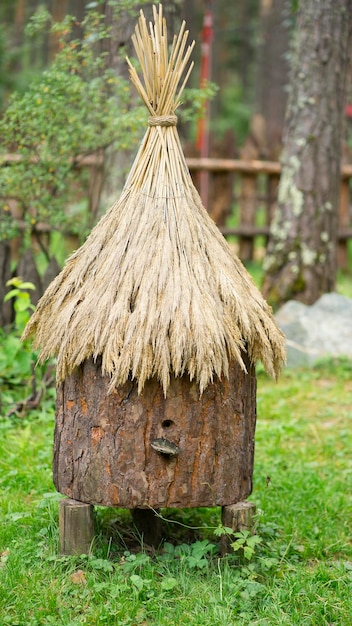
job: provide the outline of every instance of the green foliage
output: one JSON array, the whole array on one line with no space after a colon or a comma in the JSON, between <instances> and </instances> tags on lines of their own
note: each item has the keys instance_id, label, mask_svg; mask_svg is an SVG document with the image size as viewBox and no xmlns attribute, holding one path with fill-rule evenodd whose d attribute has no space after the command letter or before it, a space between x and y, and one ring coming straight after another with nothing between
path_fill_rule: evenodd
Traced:
<instances>
[{"instance_id":1,"label":"green foliage","mask_svg":"<svg viewBox=\"0 0 352 626\"><path fill-rule=\"evenodd\" d=\"M91 9L80 25L84 36L79 40L71 38L75 20L68 15L62 23L54 23L47 12L39 12L32 18L27 31L34 37L45 26L59 38L60 49L51 66L44 71L40 79L31 83L24 95L13 94L0 125L3 150L15 152L18 159L2 166L0 173L1 178L2 196L16 199L29 232L38 221L48 223L52 229L82 229L82 225L72 224L65 209L79 189L86 194L88 179L88 173L79 167L81 157L96 154L114 144L114 150L122 150L133 145L139 137L142 121L146 117L140 107L130 107L130 92L128 82L120 77L116 77L107 64L106 53L98 48L98 43L111 36L104 25L103 16ZM2 237L11 236L8 230L11 225L8 218L1 232ZM1 210L8 216L8 207L6 203Z\"/></svg>"},{"instance_id":2,"label":"green foliage","mask_svg":"<svg viewBox=\"0 0 352 626\"><path fill-rule=\"evenodd\" d=\"M131 12L137 3L129 0L124 2L109 2L114 16L112 25L106 25L105 12L99 11L100 1L87 4L85 17L78 25L82 34L79 39L72 37L78 21L69 15L60 23L54 22L49 12L41 8L32 18L27 27L27 36L35 39L49 32L59 39L59 50L53 62L38 79L32 81L23 95L15 91L10 98L8 106L0 123L0 135L3 153L15 153L16 160L2 162L0 170L1 197L15 199L28 237L38 223L45 223L54 231L77 233L82 239L96 217L89 214L87 203L89 179L89 169L80 167L82 159L90 155L101 156L108 148L115 152L125 152L133 149L146 126L147 113L144 106L131 97L129 82L112 69L107 51L108 43L113 34L113 26L125 10ZM189 90L184 93L185 106L180 113L186 121L199 115L206 98L212 97L216 87L208 84L204 90ZM7 200L0 207L0 239L11 238L17 234L17 223L12 217ZM85 198L84 212L79 215L67 207L77 206L77 192L80 199Z\"/></svg>"},{"instance_id":3,"label":"green foliage","mask_svg":"<svg viewBox=\"0 0 352 626\"><path fill-rule=\"evenodd\" d=\"M22 333L26 324L30 317L30 312L36 308L31 303L30 296L27 290L34 290L35 286L30 282L24 282L20 277L15 277L7 281L6 285L14 287L5 295L4 302L5 302L11 299L15 300L14 304L15 316L15 327L18 332Z\"/></svg>"},{"instance_id":4,"label":"green foliage","mask_svg":"<svg viewBox=\"0 0 352 626\"><path fill-rule=\"evenodd\" d=\"M6 46L6 28L2 23L0 29L0 109L4 98L6 90L10 87L11 83L10 77L8 71L7 73L7 68L10 63L10 56Z\"/></svg>"},{"instance_id":5,"label":"green foliage","mask_svg":"<svg viewBox=\"0 0 352 626\"><path fill-rule=\"evenodd\" d=\"M193 542L195 543L187 544L183 543L175 546L171 543L165 542L163 546L163 552L162 559L164 562L170 560L178 559L188 568L193 569L203 569L209 564L208 556L213 554L217 546L206 539Z\"/></svg>"},{"instance_id":6,"label":"green foliage","mask_svg":"<svg viewBox=\"0 0 352 626\"><path fill-rule=\"evenodd\" d=\"M2 349L0 353L0 379L2 383L12 387L23 384L23 382L31 379L34 360L34 355L28 345L21 345L20 337L27 322L30 316L30 311L35 308L31 303L28 291L35 289L32 283L23 282L20 278L14 278L7 282L7 285L13 287L6 295L4 299L6 301L14 299L15 320L13 329L8 332L0 328L0 334L2 342Z\"/></svg>"},{"instance_id":7,"label":"green foliage","mask_svg":"<svg viewBox=\"0 0 352 626\"><path fill-rule=\"evenodd\" d=\"M22 386L23 384L27 387L32 376L31 369L35 361L31 352L23 347L17 334L13 333L6 334L4 330L0 329L0 335L2 347L0 354L0 377L1 385L6 385L11 387Z\"/></svg>"},{"instance_id":8,"label":"green foliage","mask_svg":"<svg viewBox=\"0 0 352 626\"><path fill-rule=\"evenodd\" d=\"M196 141L197 125L198 120L203 118L205 113L205 107L206 101L211 101L215 96L218 91L218 87L215 83L207 81L201 88L185 88L182 97L182 105L176 112L181 124L186 123L187 135L188 141Z\"/></svg>"},{"instance_id":9,"label":"green foliage","mask_svg":"<svg viewBox=\"0 0 352 626\"><path fill-rule=\"evenodd\" d=\"M232 549L236 552L238 551L243 552L244 559L251 560L255 552L256 546L262 542L262 538L258 535L252 534L248 530L244 530L239 532L234 533L235 540L231 544Z\"/></svg>"},{"instance_id":10,"label":"green foliage","mask_svg":"<svg viewBox=\"0 0 352 626\"><path fill-rule=\"evenodd\" d=\"M195 122L196 120L204 115L204 105L207 100L212 100L216 95L218 88L215 83L207 81L201 88L186 88L183 93L182 100L182 105L178 111L177 109L177 114L180 118L182 122Z\"/></svg>"},{"instance_id":11,"label":"green foliage","mask_svg":"<svg viewBox=\"0 0 352 626\"><path fill-rule=\"evenodd\" d=\"M26 37L20 44L19 37L19 21L20 15L16 14L20 5L12 0L2 0L0 4L0 113L4 108L9 92L15 90L21 90L24 84L28 84L28 82L35 71L33 48L29 52ZM25 62L30 56L30 63ZM25 10L24 2L21 7ZM21 65L24 71L19 70Z\"/></svg>"},{"instance_id":12,"label":"green foliage","mask_svg":"<svg viewBox=\"0 0 352 626\"><path fill-rule=\"evenodd\" d=\"M241 146L248 135L249 130L250 120L252 113L251 109L245 101L243 91L238 81L234 80L231 84L223 89L221 95L221 113L216 118L212 124L212 129L215 135L221 137L230 129L234 131L236 138L236 142Z\"/></svg>"},{"instance_id":13,"label":"green foliage","mask_svg":"<svg viewBox=\"0 0 352 626\"><path fill-rule=\"evenodd\" d=\"M42 366L35 369L35 365L37 358L36 352L32 350L30 341L21 342L21 335L34 307L31 302L28 290L34 290L34 284L22 281L20 278L16 277L8 281L7 285L13 287L5 296L4 301L14 299L15 320L13 326L9 329L0 328L0 340L2 348L0 352L0 415L8 415L17 414L25 408L25 398L29 394L29 399L33 402L37 396L40 401L43 394L37 390L42 384L46 366Z\"/></svg>"}]
</instances>

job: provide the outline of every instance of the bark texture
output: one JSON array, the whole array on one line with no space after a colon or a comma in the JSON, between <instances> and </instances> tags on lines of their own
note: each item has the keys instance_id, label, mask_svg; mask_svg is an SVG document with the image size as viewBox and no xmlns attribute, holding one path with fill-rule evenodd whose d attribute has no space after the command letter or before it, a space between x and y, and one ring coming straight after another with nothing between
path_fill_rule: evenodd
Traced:
<instances>
[{"instance_id":1,"label":"bark texture","mask_svg":"<svg viewBox=\"0 0 352 626\"><path fill-rule=\"evenodd\" d=\"M260 30L261 44L259 48L257 62L256 99L256 108L257 114L261 115L264 126L264 132L261 138L263 142L259 141L260 155L271 160L276 160L281 152L282 146L282 138L287 98L287 88L289 69L288 59L289 39L290 34L288 25L292 21L290 0L261 0L260 21Z\"/></svg>"},{"instance_id":2,"label":"bark texture","mask_svg":"<svg viewBox=\"0 0 352 626\"><path fill-rule=\"evenodd\" d=\"M57 388L57 417L54 441L54 481L58 491L81 502L126 508L193 507L231 504L247 498L252 489L252 482L256 409L256 381L254 367L248 364L248 374L244 373L236 363L231 366L229 380L217 381L208 386L200 398L198 385L190 382L188 377L173 378L166 399L156 378L149 380L140 396L137 392L137 383L129 382L108 394L109 378L102 377L99 363L88 360ZM151 446L156 440L166 440L179 450L174 456L161 453Z\"/></svg>"},{"instance_id":3,"label":"bark texture","mask_svg":"<svg viewBox=\"0 0 352 626\"><path fill-rule=\"evenodd\" d=\"M350 52L352 17L352 0L307 0L300 3L293 50L289 98L284 137L284 145L277 211L272 222L271 234L265 266L264 294L272 304L278 305L292 298L308 304L314 303L321 294L335 290L336 270L336 245L340 165L346 77Z\"/></svg>"},{"instance_id":4,"label":"bark texture","mask_svg":"<svg viewBox=\"0 0 352 626\"><path fill-rule=\"evenodd\" d=\"M7 281L11 278L11 252L9 243L1 240L0 245L0 327L6 326L6 325L11 323L13 316L12 305L11 301L4 302L5 295L9 290L11 288L6 286Z\"/></svg>"}]
</instances>

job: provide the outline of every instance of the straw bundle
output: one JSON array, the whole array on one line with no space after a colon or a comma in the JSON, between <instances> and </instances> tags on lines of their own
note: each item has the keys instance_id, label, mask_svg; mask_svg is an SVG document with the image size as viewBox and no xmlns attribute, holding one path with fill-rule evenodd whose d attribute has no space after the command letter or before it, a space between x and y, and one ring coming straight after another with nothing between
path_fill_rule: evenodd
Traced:
<instances>
[{"instance_id":1,"label":"straw bundle","mask_svg":"<svg viewBox=\"0 0 352 626\"><path fill-rule=\"evenodd\" d=\"M165 21L159 4L159 12L154 7L154 24L147 24L142 11L133 39L142 74L142 81L129 61L131 79L149 111L149 126L119 200L110 209L92 231L83 246L71 256L63 270L47 289L25 330L24 337L36 334L35 347L41 347L40 360L57 354L57 376L59 383L87 358L102 356L102 372L111 377L111 387L125 383L129 376L138 380L139 392L148 378L158 376L166 394L171 374L181 377L185 372L199 383L200 393L217 376L227 375L230 360L237 360L244 369L241 352L247 350L252 361L261 360L269 373L276 377L285 357L283 335L276 325L269 307L238 258L234 257L228 245L204 208L192 182L178 137L175 113L192 66L187 67L193 44L186 49L187 33L183 22L178 36L174 37L169 55Z\"/></svg>"}]
</instances>

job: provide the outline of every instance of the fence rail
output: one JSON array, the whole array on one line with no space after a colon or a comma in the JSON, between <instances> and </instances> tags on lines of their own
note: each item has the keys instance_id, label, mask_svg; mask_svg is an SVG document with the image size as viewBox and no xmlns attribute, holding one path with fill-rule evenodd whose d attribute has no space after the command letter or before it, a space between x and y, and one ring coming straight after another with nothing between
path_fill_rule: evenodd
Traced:
<instances>
[{"instance_id":1,"label":"fence rail","mask_svg":"<svg viewBox=\"0 0 352 626\"><path fill-rule=\"evenodd\" d=\"M268 239L271 222L277 202L277 193L281 171L280 162L271 161L212 158L194 158L188 157L187 163L196 185L200 190L200 179L205 172L209 177L209 191L208 210L224 235L239 237L239 256L244 261L253 260L255 238L259 236ZM338 246L337 254L339 267L347 269L348 265L348 242L352 237L352 218L350 202L350 181L352 177L352 164L344 164L341 169L341 181L337 236ZM92 154L75 159L75 167L88 167L97 172L103 169L103 154ZM227 218L231 213L234 199L238 206L238 217L236 225L232 227L226 225ZM18 154L2 155L0 166L4 166L22 159ZM51 231L48 224L38 223L36 227L37 231L43 233ZM264 209L264 219L258 225L258 216L259 208ZM19 230L26 229L26 223L18 219ZM94 205L98 204L98 198L94 199Z\"/></svg>"},{"instance_id":2,"label":"fence rail","mask_svg":"<svg viewBox=\"0 0 352 626\"><path fill-rule=\"evenodd\" d=\"M280 162L251 160L208 158L187 158L187 164L195 180L200 172L207 172L211 178L209 187L216 186L216 178L222 175L222 185L224 185L224 175L228 174L228 185L236 189L235 198L238 205L238 223L233 228L225 225L226 217L229 213L230 207L223 204L222 211L223 219L219 218L219 211L215 218L224 236L235 236L239 238L239 255L242 260L247 261L252 260L254 255L254 241L256 237L263 236L267 239L270 232L270 225L277 201L277 192L281 171ZM338 242L337 255L339 268L348 269L348 242L352 237L352 216L350 202L350 181L352 177L352 164L344 164L341 169L340 198L337 237ZM259 206L264 207L265 213L265 224L257 225L257 219ZM211 199L207 210L212 214Z\"/></svg>"},{"instance_id":3,"label":"fence rail","mask_svg":"<svg viewBox=\"0 0 352 626\"><path fill-rule=\"evenodd\" d=\"M190 170L217 171L228 171L249 174L281 174L281 163L274 161L250 160L233 159L211 158L192 158L187 158L187 163ZM341 178L352 178L352 164L343 164L341 170Z\"/></svg>"}]
</instances>

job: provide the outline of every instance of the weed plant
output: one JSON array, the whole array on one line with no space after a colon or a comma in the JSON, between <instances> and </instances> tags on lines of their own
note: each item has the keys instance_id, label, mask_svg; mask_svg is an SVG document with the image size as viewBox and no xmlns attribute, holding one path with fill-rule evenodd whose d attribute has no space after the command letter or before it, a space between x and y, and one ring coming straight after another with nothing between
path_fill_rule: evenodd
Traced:
<instances>
[{"instance_id":1,"label":"weed plant","mask_svg":"<svg viewBox=\"0 0 352 626\"><path fill-rule=\"evenodd\" d=\"M221 527L219 509L163 510L164 540L157 551L145 546L133 526L128 511L96 507L96 534L91 554L77 557L59 557L58 552L58 495L54 490L51 477L51 455L54 420L53 398L47 395L39 407L24 417L1 418L0 426L0 624L15 626L34 626L54 624L62 626L99 625L157 626L184 625L221 626L257 624L261 625L350 626L352 611L352 488L351 432L352 412L352 361L345 359L323 361L311 370L286 370L276 385L258 367L258 414L253 499L257 507L255 539L245 532L231 538L236 551L226 556L220 554Z\"/></svg>"}]
</instances>

